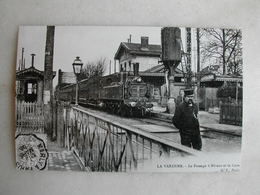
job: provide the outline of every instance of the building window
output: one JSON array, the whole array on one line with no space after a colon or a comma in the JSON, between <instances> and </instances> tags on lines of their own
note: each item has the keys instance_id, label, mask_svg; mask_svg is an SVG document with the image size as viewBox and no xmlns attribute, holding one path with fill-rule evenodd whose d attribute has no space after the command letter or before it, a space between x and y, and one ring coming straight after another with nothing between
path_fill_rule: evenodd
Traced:
<instances>
[{"instance_id":1,"label":"building window","mask_svg":"<svg viewBox=\"0 0 260 195\"><path fill-rule=\"evenodd\" d=\"M27 94L32 94L33 89L32 88L32 83L28 83L27 86Z\"/></svg>"},{"instance_id":2,"label":"building window","mask_svg":"<svg viewBox=\"0 0 260 195\"><path fill-rule=\"evenodd\" d=\"M37 83L33 84L33 94L37 94L37 84L35 84Z\"/></svg>"},{"instance_id":3,"label":"building window","mask_svg":"<svg viewBox=\"0 0 260 195\"><path fill-rule=\"evenodd\" d=\"M125 61L124 66L124 71L128 70L127 69L127 66Z\"/></svg>"},{"instance_id":4,"label":"building window","mask_svg":"<svg viewBox=\"0 0 260 195\"><path fill-rule=\"evenodd\" d=\"M32 84L34 83L28 83L27 86L27 94L37 94L37 84L36 83Z\"/></svg>"},{"instance_id":5,"label":"building window","mask_svg":"<svg viewBox=\"0 0 260 195\"><path fill-rule=\"evenodd\" d=\"M21 82L19 85L19 92L17 93L21 94L24 94L24 85L21 85Z\"/></svg>"}]
</instances>

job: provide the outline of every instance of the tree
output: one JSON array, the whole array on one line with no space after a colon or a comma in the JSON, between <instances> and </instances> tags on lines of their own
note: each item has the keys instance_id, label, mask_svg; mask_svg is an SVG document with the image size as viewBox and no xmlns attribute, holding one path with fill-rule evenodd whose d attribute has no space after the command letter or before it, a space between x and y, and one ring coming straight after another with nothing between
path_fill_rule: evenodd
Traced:
<instances>
[{"instance_id":1,"label":"tree","mask_svg":"<svg viewBox=\"0 0 260 195\"><path fill-rule=\"evenodd\" d=\"M223 66L223 74L238 74L236 75L242 74L242 45L241 41L242 39L241 30L229 29L216 29L211 28L207 29L203 29L203 36L204 40L202 44L201 52L204 61L207 59L217 59Z\"/></svg>"},{"instance_id":2,"label":"tree","mask_svg":"<svg viewBox=\"0 0 260 195\"><path fill-rule=\"evenodd\" d=\"M105 68L106 58L105 58L102 57L97 60L92 62L87 62L85 66L83 67L80 75L79 76L79 80L81 80L91 78L98 76L102 76L104 74L105 70Z\"/></svg>"}]
</instances>

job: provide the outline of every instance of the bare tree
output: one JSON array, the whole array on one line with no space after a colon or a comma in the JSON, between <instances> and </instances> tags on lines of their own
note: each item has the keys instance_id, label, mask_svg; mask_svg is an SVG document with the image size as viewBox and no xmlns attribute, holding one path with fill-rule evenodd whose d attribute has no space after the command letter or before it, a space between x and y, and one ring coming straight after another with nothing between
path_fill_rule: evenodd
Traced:
<instances>
[{"instance_id":1,"label":"bare tree","mask_svg":"<svg viewBox=\"0 0 260 195\"><path fill-rule=\"evenodd\" d=\"M204 39L206 39L201 45L201 52L204 61L209 58L214 59L214 58L218 60L219 62L223 64L223 74L229 73L232 74L241 74L242 72L242 49L241 38L242 40L241 30L227 29L215 29L209 28L211 29L203 29L203 33Z\"/></svg>"},{"instance_id":2,"label":"bare tree","mask_svg":"<svg viewBox=\"0 0 260 195\"><path fill-rule=\"evenodd\" d=\"M104 74L105 70L105 68L106 58L105 58L102 57L95 61L85 63L87 64L82 68L82 69L81 73L79 77L79 80L86 79L98 76L102 76Z\"/></svg>"}]
</instances>

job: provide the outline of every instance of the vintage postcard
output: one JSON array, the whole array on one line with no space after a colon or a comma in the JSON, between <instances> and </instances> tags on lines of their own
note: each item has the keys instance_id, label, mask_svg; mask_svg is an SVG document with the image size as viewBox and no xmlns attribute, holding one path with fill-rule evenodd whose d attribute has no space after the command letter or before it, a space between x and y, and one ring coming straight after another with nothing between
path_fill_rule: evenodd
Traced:
<instances>
[{"instance_id":1,"label":"vintage postcard","mask_svg":"<svg viewBox=\"0 0 260 195\"><path fill-rule=\"evenodd\" d=\"M242 34L240 29L173 27L156 27L72 26L20 26L17 52L16 71L16 131L15 135L16 153L16 167L20 170L43 170L101 172L228 172L240 170L241 142L242 138L243 78Z\"/></svg>"}]
</instances>

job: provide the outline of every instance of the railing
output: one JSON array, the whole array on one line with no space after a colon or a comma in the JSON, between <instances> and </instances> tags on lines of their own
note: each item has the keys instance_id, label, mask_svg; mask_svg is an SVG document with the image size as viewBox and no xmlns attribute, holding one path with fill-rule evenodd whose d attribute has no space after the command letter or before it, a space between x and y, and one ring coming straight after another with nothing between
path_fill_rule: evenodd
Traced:
<instances>
[{"instance_id":1,"label":"railing","mask_svg":"<svg viewBox=\"0 0 260 195\"><path fill-rule=\"evenodd\" d=\"M78 156L84 166L92 171L124 171L135 170L142 167L147 161L161 157L171 157L171 158L188 155L199 155L200 152L170 141L158 137L142 130L125 125L117 121L113 121L98 115L92 113L77 107L72 107L68 106L64 109L58 109L62 113L63 120L60 120L59 125L65 128L65 134L62 136L65 141L64 145L69 149L73 149Z\"/></svg>"},{"instance_id":2,"label":"railing","mask_svg":"<svg viewBox=\"0 0 260 195\"><path fill-rule=\"evenodd\" d=\"M220 103L220 123L225 124L237 125L242 126L242 103Z\"/></svg>"},{"instance_id":3,"label":"railing","mask_svg":"<svg viewBox=\"0 0 260 195\"><path fill-rule=\"evenodd\" d=\"M44 115L43 104L35 103L29 103L21 101L17 101L16 104L16 128L17 132L32 132L43 133L44 131Z\"/></svg>"}]
</instances>

